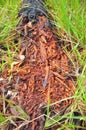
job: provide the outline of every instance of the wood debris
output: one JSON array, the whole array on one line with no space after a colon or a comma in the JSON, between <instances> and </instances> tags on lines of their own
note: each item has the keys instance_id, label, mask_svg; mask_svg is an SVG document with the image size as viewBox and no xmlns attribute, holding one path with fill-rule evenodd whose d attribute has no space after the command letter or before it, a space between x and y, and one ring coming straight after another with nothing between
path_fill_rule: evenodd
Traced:
<instances>
[{"instance_id":1,"label":"wood debris","mask_svg":"<svg viewBox=\"0 0 86 130\"><path fill-rule=\"evenodd\" d=\"M4 72L1 78L0 79L5 79L5 82L4 80L0 80L0 90L2 91L1 89L4 84L4 89L6 89L6 93L11 92L11 93L17 91L17 93L12 100L13 100L15 105L19 105L29 116L32 121L27 125L22 128L24 130L41 130L43 129L46 118L45 117L41 117L42 114L46 114L47 107L43 108L45 106L47 106L49 98L50 98L50 104L54 103L58 101L60 102L50 106L50 110L51 116L50 114L51 118L53 114L54 117L56 113L61 113L72 103L72 99L67 99L65 98L69 98L73 96L75 92L75 88L74 83L70 77L66 75L72 72L70 71L74 69L72 65L70 66L69 64L70 60L60 45L59 45L55 35L52 31L52 29L47 23L47 17L43 14L39 14L36 16L37 20L34 24L33 21L29 21L29 18L25 17L22 16L22 19L18 26L20 29L21 39L20 53L19 54L16 59L17 64L14 65L10 73L8 71ZM10 113L16 113L14 109L10 106ZM11 72L12 77L12 79L9 83L8 81L10 74ZM2 108L2 102L0 102L0 110L4 109ZM24 19L29 22L24 23ZM37 118L37 120L33 119ZM10 98L8 99L11 99L11 95ZM61 100L65 99L64 101Z\"/></svg>"}]
</instances>

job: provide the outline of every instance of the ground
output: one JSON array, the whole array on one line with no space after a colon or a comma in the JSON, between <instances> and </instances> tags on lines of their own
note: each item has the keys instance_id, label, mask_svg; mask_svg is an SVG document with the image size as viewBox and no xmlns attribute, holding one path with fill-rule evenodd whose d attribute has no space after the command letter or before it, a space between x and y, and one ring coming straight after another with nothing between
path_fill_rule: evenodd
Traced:
<instances>
[{"instance_id":1,"label":"ground","mask_svg":"<svg viewBox=\"0 0 86 130\"><path fill-rule=\"evenodd\" d=\"M9 130L13 129L17 130L19 128L23 129L38 130L42 130L44 127L44 123L51 118L52 118L57 115L59 116L64 114L69 107L73 102L75 100L71 97L73 97L76 90L75 88L76 78L73 74L73 71L75 71L74 65L73 65L71 60L66 53L62 46L62 42L60 41L60 37L53 32L52 27L55 25L50 24L50 22L48 19L48 14L42 13L42 14L38 11L32 18L32 15L34 11L30 10L29 11L29 15L26 15L25 9L22 16L22 17L19 23L16 27L21 39L19 48L18 53L13 59L13 62L11 70L8 70L8 66L7 65L1 76L0 86L1 92L1 96L5 97L7 101L3 102L4 101L1 101L0 106L0 110L3 111L3 108L6 107L5 112L5 113L13 115L20 116L20 113L16 111L15 107L18 106L27 114L29 120L26 124L22 125L21 124L22 120L18 118L15 121L17 126L15 126L12 122L9 126ZM60 126L58 125L53 128L47 128L50 129L57 129L55 128ZM71 47L67 41L66 44L68 44L70 51ZM7 100L12 100L12 102L8 103L10 102ZM15 39L16 42L19 39ZM45 9L41 7L43 10Z\"/></svg>"}]
</instances>

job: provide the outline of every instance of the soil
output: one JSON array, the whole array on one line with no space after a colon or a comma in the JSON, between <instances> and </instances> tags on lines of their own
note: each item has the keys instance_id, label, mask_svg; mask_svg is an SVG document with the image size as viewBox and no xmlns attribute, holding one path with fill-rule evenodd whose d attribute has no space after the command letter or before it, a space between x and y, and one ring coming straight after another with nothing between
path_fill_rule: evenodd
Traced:
<instances>
[{"instance_id":1,"label":"soil","mask_svg":"<svg viewBox=\"0 0 86 130\"><path fill-rule=\"evenodd\" d=\"M28 17L24 15L23 17L23 14L20 22L17 27L18 32L20 32L21 43L20 50L19 54L14 58L14 65L10 72L6 70L7 71L4 71L2 76L3 80L1 81L0 82L1 97L4 90L5 96L6 98L12 100L14 105L19 105L27 114L30 118L30 120L34 120L20 129L24 130L41 130L44 128L44 124L47 118L43 115L47 113L47 106L50 101L50 117L56 116L57 112L59 116L60 115L64 114L65 110L70 106L73 100L72 99L68 99L64 100L66 98L68 98L74 95L75 89L74 82L69 75L71 74L74 69L73 65L72 65L70 60L61 46L61 44L54 33L53 33L52 29L49 25L49 22L47 16L43 14L37 13L36 16L36 21L32 19L29 19L30 15ZM15 115L17 114L12 107L9 107L6 112ZM1 112L3 110L2 101L0 103L0 108ZM12 78L9 83L9 79L12 74ZM10 125L9 130L12 130L13 126L11 127ZM53 127L55 128L49 128L49 130L54 129L54 130L57 128ZM35 120L33 119L38 118ZM20 123L17 124L20 125ZM56 104L51 104L54 103Z\"/></svg>"}]
</instances>

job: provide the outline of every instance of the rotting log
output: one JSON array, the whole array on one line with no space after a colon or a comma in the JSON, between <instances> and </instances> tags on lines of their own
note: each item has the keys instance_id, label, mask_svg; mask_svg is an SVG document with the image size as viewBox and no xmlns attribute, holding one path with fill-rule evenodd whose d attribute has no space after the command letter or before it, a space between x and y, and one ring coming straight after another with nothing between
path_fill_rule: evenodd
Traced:
<instances>
[{"instance_id":1,"label":"rotting log","mask_svg":"<svg viewBox=\"0 0 86 130\"><path fill-rule=\"evenodd\" d=\"M48 14L46 10L43 5L43 1L41 0L26 0L22 2L22 8L18 14L21 19L17 27L17 30L19 34L20 32L21 43L19 55L14 58L14 63L15 63L10 73L11 73L13 77L9 84L9 77L10 75L8 71L4 72L2 76L4 80L0 81L0 87L4 85L4 89L6 89L7 99L9 96L9 99L13 100L13 101L15 105L19 105L29 116L31 121L27 125L23 125L21 129L26 130L41 130L44 128L44 124L46 120L46 117L47 105L49 105L50 114L50 118L51 117L55 116L58 112L58 115L62 115L71 104L73 100L71 97L74 95L75 91L74 80L69 76L74 68L72 64L70 66L70 60L60 45L59 41L56 36L53 32L52 29L53 25L52 24L49 20ZM9 110L6 111L11 114L15 114L14 110L10 107L9 106ZM11 130L12 127L15 128L13 125L9 127L9 130ZM2 105L0 102L0 108L2 111ZM8 93L9 89L11 91L10 96ZM49 130L52 129L56 130L55 126L54 128L49 128ZM16 96L12 96L16 93ZM48 103L50 99L50 104L48 104ZM20 123L17 124L20 125Z\"/></svg>"}]
</instances>

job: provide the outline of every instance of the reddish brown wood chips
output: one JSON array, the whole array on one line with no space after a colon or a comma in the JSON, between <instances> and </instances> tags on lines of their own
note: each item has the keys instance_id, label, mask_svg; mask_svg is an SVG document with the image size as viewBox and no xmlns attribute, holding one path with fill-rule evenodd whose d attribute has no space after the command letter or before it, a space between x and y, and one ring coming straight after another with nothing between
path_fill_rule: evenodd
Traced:
<instances>
[{"instance_id":1,"label":"reddish brown wood chips","mask_svg":"<svg viewBox=\"0 0 86 130\"><path fill-rule=\"evenodd\" d=\"M70 66L69 63L70 61L65 52L61 47L59 44L59 42L56 38L51 29L51 28L48 27L47 22L47 18L44 16L38 16L38 22L34 24L30 22L29 22L25 24L22 22L18 26L18 31L20 31L21 35L21 43L20 52L18 56L14 59L15 63L14 68L10 71L13 76L12 80L8 84L8 79L10 75L9 73L2 76L5 80L0 82L0 88L2 92L2 87L4 84L4 89L6 89L7 93L10 91L12 92L11 97L10 95L9 99L13 100L15 105L16 104L18 105L30 116L30 120L32 120L36 118L39 117L38 119L29 124L25 127L23 127L23 129L28 130L42 130L44 126L45 118L43 117L44 116L40 117L42 114L46 114L47 106L47 105L50 99L50 109L51 115L49 116L53 116L57 113L62 114L68 106L72 103L72 99L65 99L74 95L75 89L72 79L68 76L71 71L72 69L73 71L73 66ZM0 102L0 108L2 111L2 102ZM12 110L9 108L10 113L13 114ZM13 97L12 94L13 94L16 93L16 96Z\"/></svg>"}]
</instances>

